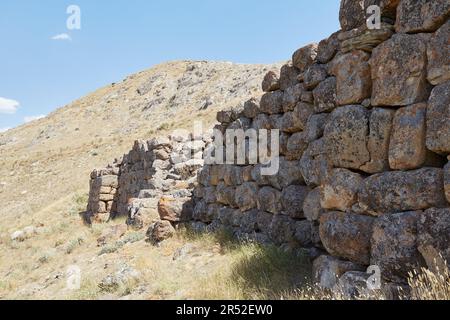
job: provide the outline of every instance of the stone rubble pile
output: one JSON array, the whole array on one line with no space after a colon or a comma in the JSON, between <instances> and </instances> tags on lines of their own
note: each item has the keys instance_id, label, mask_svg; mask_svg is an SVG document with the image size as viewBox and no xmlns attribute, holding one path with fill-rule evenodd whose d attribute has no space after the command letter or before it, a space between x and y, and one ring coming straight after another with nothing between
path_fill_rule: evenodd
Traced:
<instances>
[{"instance_id":1,"label":"stone rubble pile","mask_svg":"<svg viewBox=\"0 0 450 320\"><path fill-rule=\"evenodd\" d=\"M263 95L250 100L241 106L218 113L216 131L259 129L280 130L280 157L278 174L271 176L261 175L262 164L205 164L200 160L173 161L172 154L180 154L186 144L192 153L203 153L211 138L201 140L198 146L193 146L192 141L156 140L137 143L123 161L92 174L89 211L102 218L112 213L128 214L130 225L141 227L148 225L146 210L157 208L160 219L148 232L154 238L160 240L173 233L172 226L185 221L197 230L213 230L227 226L237 237L292 248L309 248L314 262L314 277L321 286L332 289L338 287L354 293L354 284L368 278L366 271L369 266L380 267L384 291L395 296L397 289L405 286L408 272L426 266L432 268L450 261L450 6L449 0L342 0L340 14L341 30L316 44L307 45L294 53L291 61L282 67L279 73L270 71L262 81ZM382 12L381 29L367 29L365 9L372 4L380 5Z\"/></svg>"}]
</instances>

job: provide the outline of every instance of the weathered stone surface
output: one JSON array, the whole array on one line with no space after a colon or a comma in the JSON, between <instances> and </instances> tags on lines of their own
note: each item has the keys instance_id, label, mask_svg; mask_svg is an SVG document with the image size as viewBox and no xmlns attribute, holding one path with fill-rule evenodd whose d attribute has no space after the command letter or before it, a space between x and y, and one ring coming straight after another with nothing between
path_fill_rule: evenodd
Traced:
<instances>
[{"instance_id":1,"label":"weathered stone surface","mask_svg":"<svg viewBox=\"0 0 450 320\"><path fill-rule=\"evenodd\" d=\"M275 244L280 245L284 243L288 243L294 240L295 230L295 224L293 220L288 217L284 215L274 215L269 227L269 236Z\"/></svg>"},{"instance_id":2,"label":"weathered stone surface","mask_svg":"<svg viewBox=\"0 0 450 320\"><path fill-rule=\"evenodd\" d=\"M447 200L450 204L450 161L444 168L444 189Z\"/></svg>"},{"instance_id":3,"label":"weathered stone surface","mask_svg":"<svg viewBox=\"0 0 450 320\"><path fill-rule=\"evenodd\" d=\"M147 236L150 241L153 242L158 243L168 239L174 236L176 231L172 225L169 221L158 221L151 225L147 232Z\"/></svg>"},{"instance_id":4,"label":"weathered stone surface","mask_svg":"<svg viewBox=\"0 0 450 320\"><path fill-rule=\"evenodd\" d=\"M343 31L347 31L358 27L364 24L366 19L365 15L364 4L364 0L342 0L340 6L339 18L341 27Z\"/></svg>"},{"instance_id":5,"label":"weathered stone surface","mask_svg":"<svg viewBox=\"0 0 450 320\"><path fill-rule=\"evenodd\" d=\"M436 86L433 90L429 100L427 114L427 122L426 126L427 128L426 145L428 149L434 152L444 154L450 154L450 80L440 85Z\"/></svg>"},{"instance_id":6,"label":"weathered stone surface","mask_svg":"<svg viewBox=\"0 0 450 320\"><path fill-rule=\"evenodd\" d=\"M280 113L282 112L283 96L283 92L281 91L273 91L275 92L270 92L266 93L261 97L260 106L260 110L265 113L268 114L273 114Z\"/></svg>"},{"instance_id":7,"label":"weathered stone surface","mask_svg":"<svg viewBox=\"0 0 450 320\"><path fill-rule=\"evenodd\" d=\"M401 0L364 0L364 5L366 9L373 5L377 5L381 9L381 13L382 17L385 17L390 18L395 20L397 11L398 4L399 4Z\"/></svg>"},{"instance_id":8,"label":"weathered stone surface","mask_svg":"<svg viewBox=\"0 0 450 320\"><path fill-rule=\"evenodd\" d=\"M221 204L228 205L232 207L236 207L235 198L235 194L236 190L235 187L227 187L223 182L219 183L216 189L216 192L217 202Z\"/></svg>"},{"instance_id":9,"label":"weathered stone surface","mask_svg":"<svg viewBox=\"0 0 450 320\"><path fill-rule=\"evenodd\" d=\"M377 173L389 170L389 160L388 162L390 140L392 129L392 124L395 112L393 109L373 108L370 115L369 134L367 147L370 154L370 161L359 168L364 172L373 173Z\"/></svg>"},{"instance_id":10,"label":"weathered stone surface","mask_svg":"<svg viewBox=\"0 0 450 320\"><path fill-rule=\"evenodd\" d=\"M191 219L193 209L192 202L190 198L176 198L168 196L162 196L158 203L158 212L161 219L173 222L184 221Z\"/></svg>"},{"instance_id":11,"label":"weathered stone surface","mask_svg":"<svg viewBox=\"0 0 450 320\"><path fill-rule=\"evenodd\" d=\"M293 221L295 233L294 234L294 240L300 247L305 248L311 247L313 243L312 240L312 224L311 222L306 220L301 220L303 221Z\"/></svg>"},{"instance_id":12,"label":"weathered stone surface","mask_svg":"<svg viewBox=\"0 0 450 320\"><path fill-rule=\"evenodd\" d=\"M327 63L331 60L332 60L339 48L340 44L338 38L339 32L335 32L328 38L321 41L320 42L318 46L317 57L316 56L317 61L323 64Z\"/></svg>"},{"instance_id":13,"label":"weathered stone surface","mask_svg":"<svg viewBox=\"0 0 450 320\"><path fill-rule=\"evenodd\" d=\"M358 197L359 201L359 205L365 212L375 215L380 215L405 211L422 210L434 207L444 207L448 204L445 199L443 187L443 174L442 169L436 168L423 168L418 170L403 172L396 171L377 174L365 179L361 187Z\"/></svg>"},{"instance_id":14,"label":"weathered stone surface","mask_svg":"<svg viewBox=\"0 0 450 320\"><path fill-rule=\"evenodd\" d=\"M305 181L308 186L319 186L324 180L328 175L331 168L331 164L327 157L326 150L326 146L324 138L319 139L310 143L305 151L302 156L299 163L301 173Z\"/></svg>"},{"instance_id":15,"label":"weathered stone surface","mask_svg":"<svg viewBox=\"0 0 450 320\"><path fill-rule=\"evenodd\" d=\"M280 129L285 132L290 133L294 133L302 130L303 129L303 125L300 120L297 116L297 114L291 111L289 112L284 113L281 119Z\"/></svg>"},{"instance_id":16,"label":"weathered stone surface","mask_svg":"<svg viewBox=\"0 0 450 320\"><path fill-rule=\"evenodd\" d=\"M329 212L322 215L320 219L320 236L323 244L326 249L331 255L343 258L362 265L369 265L370 261L370 240L372 232L372 225L375 219L371 217L348 213L336 212Z\"/></svg>"},{"instance_id":17,"label":"weathered stone surface","mask_svg":"<svg viewBox=\"0 0 450 320\"><path fill-rule=\"evenodd\" d=\"M440 209L433 208L424 212L419 218L417 226L418 236L417 242L418 248L426 262L430 270L438 270L443 271L445 261L447 263L447 267L450 266L450 208Z\"/></svg>"},{"instance_id":18,"label":"weathered stone surface","mask_svg":"<svg viewBox=\"0 0 450 320\"><path fill-rule=\"evenodd\" d=\"M269 116L266 114L258 114L253 120L252 124L252 128L258 131L262 129L270 130L272 127L272 125Z\"/></svg>"},{"instance_id":19,"label":"weathered stone surface","mask_svg":"<svg viewBox=\"0 0 450 320\"><path fill-rule=\"evenodd\" d=\"M396 31L400 33L407 33L430 32L437 30L450 16L450 3L446 0L402 0L398 6L396 26Z\"/></svg>"},{"instance_id":20,"label":"weathered stone surface","mask_svg":"<svg viewBox=\"0 0 450 320\"><path fill-rule=\"evenodd\" d=\"M341 107L333 111L325 128L324 137L326 144L326 148L332 164L337 167L353 169L358 169L365 164L370 161L370 155L367 149L369 122L369 111L364 107L355 105Z\"/></svg>"},{"instance_id":21,"label":"weathered stone surface","mask_svg":"<svg viewBox=\"0 0 450 320\"><path fill-rule=\"evenodd\" d=\"M287 148L286 159L289 160L299 160L308 146L308 142L306 141L305 134L304 132L298 132L293 134L289 137L289 138L287 142Z\"/></svg>"},{"instance_id":22,"label":"weathered stone surface","mask_svg":"<svg viewBox=\"0 0 450 320\"><path fill-rule=\"evenodd\" d=\"M281 90L285 90L290 87L295 85L298 83L298 79L297 79L300 72L296 67L291 64L293 63L289 63L284 65L283 65L280 70L280 88Z\"/></svg>"},{"instance_id":23,"label":"weathered stone surface","mask_svg":"<svg viewBox=\"0 0 450 320\"><path fill-rule=\"evenodd\" d=\"M275 91L280 89L279 76L278 74L273 71L269 71L265 76L262 83L262 90L265 92L270 92Z\"/></svg>"},{"instance_id":24,"label":"weathered stone surface","mask_svg":"<svg viewBox=\"0 0 450 320\"><path fill-rule=\"evenodd\" d=\"M411 106L400 108L396 113L394 118L389 150L389 160L390 168L394 170L400 170L415 169L420 167L425 163L427 152L425 144L426 117L427 105L426 103L420 103Z\"/></svg>"},{"instance_id":25,"label":"weathered stone surface","mask_svg":"<svg viewBox=\"0 0 450 320\"><path fill-rule=\"evenodd\" d=\"M385 215L377 219L373 225L372 244L371 250L372 254L370 264L380 266L382 277L388 281L400 283L404 283L408 276L408 272L419 269L424 266L423 260L416 246L417 234L417 221L422 212L420 211L414 211L389 215Z\"/></svg>"},{"instance_id":26,"label":"weathered stone surface","mask_svg":"<svg viewBox=\"0 0 450 320\"><path fill-rule=\"evenodd\" d=\"M303 83L299 83L295 85L288 88L284 91L282 102L282 106L283 112L292 111L300 100L302 93L305 92L304 84Z\"/></svg>"},{"instance_id":27,"label":"weathered stone surface","mask_svg":"<svg viewBox=\"0 0 450 320\"><path fill-rule=\"evenodd\" d=\"M346 53L356 50L361 50L370 53L372 52L374 48L391 37L394 33L394 28L391 24L382 23L380 29L368 29L366 24L358 28L339 34L338 38L341 42L341 52Z\"/></svg>"},{"instance_id":28,"label":"weathered stone surface","mask_svg":"<svg viewBox=\"0 0 450 320\"><path fill-rule=\"evenodd\" d=\"M223 180L226 186L237 186L241 184L242 184L242 174L241 169L239 166L231 165L224 165L223 176Z\"/></svg>"},{"instance_id":29,"label":"weathered stone surface","mask_svg":"<svg viewBox=\"0 0 450 320\"><path fill-rule=\"evenodd\" d=\"M448 58L450 54L450 20L448 20L431 38L427 48L428 66L428 73L427 78L430 83L434 85L437 85L450 80L450 59Z\"/></svg>"},{"instance_id":30,"label":"weathered stone surface","mask_svg":"<svg viewBox=\"0 0 450 320\"><path fill-rule=\"evenodd\" d=\"M281 198L281 192L271 187L264 187L259 190L258 196L258 200L257 202L259 210L269 212L275 214L281 213L282 209Z\"/></svg>"},{"instance_id":31,"label":"weathered stone surface","mask_svg":"<svg viewBox=\"0 0 450 320\"><path fill-rule=\"evenodd\" d=\"M426 39L425 35L418 35L396 34L390 39L381 44L374 49L370 61L373 85L372 98L372 106L404 106L413 104L418 102L422 102L427 99L430 91L429 85L426 79Z\"/></svg>"},{"instance_id":32,"label":"weathered stone surface","mask_svg":"<svg viewBox=\"0 0 450 320\"><path fill-rule=\"evenodd\" d=\"M245 102L244 104L244 108L243 115L248 118L251 119L255 118L260 112L259 106L260 102L259 99L255 98L251 98L251 99Z\"/></svg>"},{"instance_id":33,"label":"weathered stone surface","mask_svg":"<svg viewBox=\"0 0 450 320\"><path fill-rule=\"evenodd\" d=\"M297 68L302 72L306 70L307 67L314 63L315 60L317 56L318 44L313 43L299 49L294 53L292 59L293 65Z\"/></svg>"},{"instance_id":34,"label":"weathered stone surface","mask_svg":"<svg viewBox=\"0 0 450 320\"><path fill-rule=\"evenodd\" d=\"M257 204L258 192L258 185L253 182L244 182L241 186L237 187L235 197L235 202L242 212L250 210L256 208Z\"/></svg>"},{"instance_id":35,"label":"weathered stone surface","mask_svg":"<svg viewBox=\"0 0 450 320\"><path fill-rule=\"evenodd\" d=\"M313 64L307 68L304 74L304 84L306 88L310 90L315 88L318 84L326 79L328 75L327 70L325 66L320 64Z\"/></svg>"},{"instance_id":36,"label":"weathered stone surface","mask_svg":"<svg viewBox=\"0 0 450 320\"><path fill-rule=\"evenodd\" d=\"M304 130L308 122L310 117L314 112L314 106L310 104L302 102L298 102L293 111L299 124L299 127L303 130Z\"/></svg>"},{"instance_id":37,"label":"weathered stone surface","mask_svg":"<svg viewBox=\"0 0 450 320\"><path fill-rule=\"evenodd\" d=\"M299 219L304 218L303 207L304 201L310 190L308 187L299 185L291 185L284 188L281 195L281 201L284 213L295 219Z\"/></svg>"},{"instance_id":38,"label":"weathered stone surface","mask_svg":"<svg viewBox=\"0 0 450 320\"><path fill-rule=\"evenodd\" d=\"M311 142L318 139L322 137L324 132L325 126L328 120L329 116L329 114L314 114L309 117L305 127L304 132L305 138L307 142Z\"/></svg>"},{"instance_id":39,"label":"weathered stone surface","mask_svg":"<svg viewBox=\"0 0 450 320\"><path fill-rule=\"evenodd\" d=\"M333 289L338 282L339 278L345 273L349 271L364 271L364 268L360 265L353 263L349 261L342 260L331 256L323 255L314 260L313 265L313 277L314 283L318 285L322 288L329 289Z\"/></svg>"},{"instance_id":40,"label":"weathered stone surface","mask_svg":"<svg viewBox=\"0 0 450 320\"><path fill-rule=\"evenodd\" d=\"M279 190L281 190L286 187L293 184L297 185L304 184L304 180L300 169L297 161L289 161L283 157L279 157L279 168L278 173L272 176L265 176L270 185Z\"/></svg>"},{"instance_id":41,"label":"weathered stone surface","mask_svg":"<svg viewBox=\"0 0 450 320\"><path fill-rule=\"evenodd\" d=\"M336 92L336 77L330 77L320 83L313 91L315 110L316 113L319 113L333 110L336 106L337 93Z\"/></svg>"},{"instance_id":42,"label":"weathered stone surface","mask_svg":"<svg viewBox=\"0 0 450 320\"><path fill-rule=\"evenodd\" d=\"M336 101L338 105L342 105L357 104L370 97L372 87L370 67L368 61L371 55L361 50L356 50L346 54L336 56L331 63L330 72L336 76L337 96Z\"/></svg>"},{"instance_id":43,"label":"weathered stone surface","mask_svg":"<svg viewBox=\"0 0 450 320\"><path fill-rule=\"evenodd\" d=\"M350 171L346 169L334 169L321 188L321 204L322 208L332 210L349 211L357 201L357 194L362 183L363 179L361 175Z\"/></svg>"},{"instance_id":44,"label":"weathered stone surface","mask_svg":"<svg viewBox=\"0 0 450 320\"><path fill-rule=\"evenodd\" d=\"M303 209L304 217L309 221L317 221L321 218L320 217L325 211L322 207L320 203L321 194L320 187L317 187L308 193L303 203Z\"/></svg>"}]
</instances>

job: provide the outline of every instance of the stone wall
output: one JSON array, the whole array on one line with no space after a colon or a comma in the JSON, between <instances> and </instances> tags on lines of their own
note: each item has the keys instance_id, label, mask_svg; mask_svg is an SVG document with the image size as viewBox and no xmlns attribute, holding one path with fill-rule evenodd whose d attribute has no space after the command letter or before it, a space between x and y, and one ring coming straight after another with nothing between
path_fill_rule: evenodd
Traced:
<instances>
[{"instance_id":1,"label":"stone wall","mask_svg":"<svg viewBox=\"0 0 450 320\"><path fill-rule=\"evenodd\" d=\"M217 130L224 132L228 129L280 129L280 170L276 176L260 176L260 165L215 165L203 167L199 175L199 185L195 191L194 227L202 229L224 225L230 227L237 236L290 247L311 247L316 279L324 287L333 288L342 278L344 288L348 279L367 278L366 270L369 265L379 266L386 287L404 286L409 271L425 266L433 267L440 252L450 263L450 199L449 195L450 113L450 20L450 5L448 1L365 1L366 5L381 4L383 16L381 29L369 30L359 1L342 1L340 16L342 29L319 43L306 46L294 52L291 62L283 66L278 74L273 72L267 73L262 85L264 96L246 102L244 107L219 113Z\"/></svg>"},{"instance_id":2,"label":"stone wall","mask_svg":"<svg viewBox=\"0 0 450 320\"><path fill-rule=\"evenodd\" d=\"M249 100L240 107L218 113L216 130L224 133L229 129L280 129L280 169L275 176L261 176L261 165L244 164L206 165L184 163L180 168L170 159L171 143L152 142L138 143L119 166L117 183L109 169L92 174L90 210L101 212L111 210L134 217L130 199L148 198L157 199L160 219L167 222L153 225L149 232L162 237L173 232L172 227L179 222L188 222L197 230L212 230L227 226L237 237L292 248L309 248L313 259L315 279L324 287L330 288L367 278L365 271L369 265L380 266L385 288L394 288L405 285L408 272L424 266L433 267L450 259L450 66L450 3L446 0L342 0L340 18L342 29L316 44L307 45L294 53L291 61L282 67L279 73L269 72L262 82L263 95ZM373 4L380 5L382 12L381 29L369 30L363 8ZM204 150L207 140L203 140L196 152ZM113 194L118 204L108 202Z\"/></svg>"},{"instance_id":3,"label":"stone wall","mask_svg":"<svg viewBox=\"0 0 450 320\"><path fill-rule=\"evenodd\" d=\"M192 211L192 191L196 183L196 173L203 165L203 150L210 139L206 133L205 135L196 139L192 136L171 135L173 136L155 138L148 141L136 141L131 151L120 159L103 169L94 170L91 176L89 199L87 214L91 222L105 222L117 216L128 216L128 226L137 229L146 227L159 218L158 210L163 220L174 222L191 220Z\"/></svg>"}]
</instances>

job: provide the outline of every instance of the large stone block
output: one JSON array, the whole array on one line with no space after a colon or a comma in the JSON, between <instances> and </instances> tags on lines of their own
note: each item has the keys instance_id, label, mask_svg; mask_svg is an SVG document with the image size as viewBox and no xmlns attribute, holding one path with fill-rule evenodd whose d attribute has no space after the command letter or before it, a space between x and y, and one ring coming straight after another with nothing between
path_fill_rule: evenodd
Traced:
<instances>
[{"instance_id":1,"label":"large stone block","mask_svg":"<svg viewBox=\"0 0 450 320\"><path fill-rule=\"evenodd\" d=\"M274 215L269 227L269 236L275 244L280 245L284 243L288 243L294 240L295 232L295 221L284 215Z\"/></svg>"},{"instance_id":2,"label":"large stone block","mask_svg":"<svg viewBox=\"0 0 450 320\"><path fill-rule=\"evenodd\" d=\"M389 153L389 160L390 168L394 170L402 170L415 169L420 167L425 163L427 152L425 144L426 126L426 119L427 103L421 103L410 106L401 108L396 112L393 123L393 128L390 142Z\"/></svg>"},{"instance_id":3,"label":"large stone block","mask_svg":"<svg viewBox=\"0 0 450 320\"><path fill-rule=\"evenodd\" d=\"M365 179L362 185L358 196L359 202L359 206L364 212L378 216L380 215L405 211L423 210L433 207L444 207L448 205L444 196L443 170L438 168L425 168L417 170L404 172L396 171L377 174Z\"/></svg>"},{"instance_id":4,"label":"large stone block","mask_svg":"<svg viewBox=\"0 0 450 320\"><path fill-rule=\"evenodd\" d=\"M281 201L283 208L284 213L295 219L299 219L304 218L303 207L304 201L308 194L310 190L308 187L299 185L290 185L292 186L285 187L282 192L281 197Z\"/></svg>"},{"instance_id":5,"label":"large stone block","mask_svg":"<svg viewBox=\"0 0 450 320\"><path fill-rule=\"evenodd\" d=\"M330 161L334 166L339 167L353 169L358 169L366 163L370 161L370 155L367 148L369 128L369 118L370 114L368 110L362 106L352 105L338 108L333 111L325 128L324 137L326 144L327 151Z\"/></svg>"},{"instance_id":6,"label":"large stone block","mask_svg":"<svg viewBox=\"0 0 450 320\"><path fill-rule=\"evenodd\" d=\"M321 194L320 187L317 187L308 193L303 203L303 211L305 218L309 221L318 221L323 213L326 212L322 207L320 202Z\"/></svg>"},{"instance_id":7,"label":"large stone block","mask_svg":"<svg viewBox=\"0 0 450 320\"><path fill-rule=\"evenodd\" d=\"M436 86L433 90L429 100L427 114L427 128L426 145L428 149L434 152L444 154L450 154L450 80L440 85Z\"/></svg>"},{"instance_id":8,"label":"large stone block","mask_svg":"<svg viewBox=\"0 0 450 320\"><path fill-rule=\"evenodd\" d=\"M284 112L290 111L294 110L295 107L300 100L301 97L305 90L303 83L299 83L286 89L284 92L282 100L282 108Z\"/></svg>"},{"instance_id":9,"label":"large stone block","mask_svg":"<svg viewBox=\"0 0 450 320\"><path fill-rule=\"evenodd\" d=\"M284 65L283 65L280 70L280 77L279 81L281 90L285 90L290 87L295 85L299 83L298 78L300 72L296 67L291 64L293 63L289 63Z\"/></svg>"},{"instance_id":10,"label":"large stone block","mask_svg":"<svg viewBox=\"0 0 450 320\"><path fill-rule=\"evenodd\" d=\"M248 118L251 119L255 118L260 112L259 106L260 102L259 99L255 98L251 98L251 99L245 102L244 105L243 115Z\"/></svg>"},{"instance_id":11,"label":"large stone block","mask_svg":"<svg viewBox=\"0 0 450 320\"><path fill-rule=\"evenodd\" d=\"M426 35L422 34L418 35L396 34L390 39L381 44L374 49L370 61L373 85L372 94L372 105L377 106L404 106L425 101L428 97L430 91L430 87L426 78L426 69L427 59L426 55L427 41Z\"/></svg>"},{"instance_id":12,"label":"large stone block","mask_svg":"<svg viewBox=\"0 0 450 320\"><path fill-rule=\"evenodd\" d=\"M158 212L161 220L165 220L173 222L186 221L190 220L193 214L193 206L192 202L190 198L177 198L169 196L163 196L158 203Z\"/></svg>"},{"instance_id":13,"label":"large stone block","mask_svg":"<svg viewBox=\"0 0 450 320\"><path fill-rule=\"evenodd\" d=\"M310 221L304 220L300 220L302 221L292 221L293 224L295 229L294 240L300 247L304 248L308 248L312 246L313 245L312 238L312 224Z\"/></svg>"},{"instance_id":14,"label":"large stone block","mask_svg":"<svg viewBox=\"0 0 450 320\"><path fill-rule=\"evenodd\" d=\"M432 36L428 45L427 51L428 63L428 73L427 78L430 83L434 85L437 85L449 80L450 80L450 61L449 57L450 53L450 19Z\"/></svg>"},{"instance_id":15,"label":"large stone block","mask_svg":"<svg viewBox=\"0 0 450 320\"><path fill-rule=\"evenodd\" d=\"M360 169L365 172L372 173L377 173L389 170L389 164L388 159L390 139L391 135L393 118L395 113L394 110L379 108L373 108L370 115L369 134L367 147L370 154L370 161L362 166Z\"/></svg>"},{"instance_id":16,"label":"large stone block","mask_svg":"<svg viewBox=\"0 0 450 320\"><path fill-rule=\"evenodd\" d=\"M310 90L315 88L319 83L323 81L327 78L328 74L327 70L325 66L320 64L313 64L307 68L304 74L304 84L306 88L306 89Z\"/></svg>"},{"instance_id":17,"label":"large stone block","mask_svg":"<svg viewBox=\"0 0 450 320\"><path fill-rule=\"evenodd\" d=\"M450 208L440 209L433 208L424 212L420 217L417 225L418 237L417 241L418 249L425 260L430 270L434 270L438 269L442 272L446 261L448 268L450 264Z\"/></svg>"},{"instance_id":18,"label":"large stone block","mask_svg":"<svg viewBox=\"0 0 450 320\"><path fill-rule=\"evenodd\" d=\"M258 202L257 202L259 210L264 211L275 214L281 213L282 209L281 196L281 192L273 188L269 187L264 187L259 190L258 197Z\"/></svg>"},{"instance_id":19,"label":"large stone block","mask_svg":"<svg viewBox=\"0 0 450 320\"><path fill-rule=\"evenodd\" d=\"M258 191L258 187L256 183L252 182L247 182L236 188L235 201L236 205L239 207L242 212L250 210L256 208L257 204Z\"/></svg>"},{"instance_id":20,"label":"large stone block","mask_svg":"<svg viewBox=\"0 0 450 320\"><path fill-rule=\"evenodd\" d=\"M370 54L360 50L356 50L345 54L336 56L331 63L330 72L336 76L337 96L337 105L345 105L361 103L362 101L371 96L372 83L369 62Z\"/></svg>"},{"instance_id":21,"label":"large stone block","mask_svg":"<svg viewBox=\"0 0 450 320\"><path fill-rule=\"evenodd\" d=\"M280 89L279 76L278 74L273 71L269 71L265 76L262 83L262 90L265 92L270 92L275 91Z\"/></svg>"},{"instance_id":22,"label":"large stone block","mask_svg":"<svg viewBox=\"0 0 450 320\"><path fill-rule=\"evenodd\" d=\"M270 92L266 93L261 97L260 106L260 110L265 113L268 114L273 114L282 113L283 93L282 91L273 91L275 92Z\"/></svg>"},{"instance_id":23,"label":"large stone block","mask_svg":"<svg viewBox=\"0 0 450 320\"><path fill-rule=\"evenodd\" d=\"M315 106L314 111L317 113L319 113L333 110L336 106L337 93L336 92L336 77L330 77L320 83L313 91L314 101Z\"/></svg>"},{"instance_id":24,"label":"large stone block","mask_svg":"<svg viewBox=\"0 0 450 320\"><path fill-rule=\"evenodd\" d=\"M335 32L328 38L321 41L320 42L318 46L317 57L316 56L317 61L323 64L327 63L331 60L332 60L336 53L339 49L340 44L338 38L338 36L339 32Z\"/></svg>"},{"instance_id":25,"label":"large stone block","mask_svg":"<svg viewBox=\"0 0 450 320\"><path fill-rule=\"evenodd\" d=\"M364 24L366 20L364 6L364 0L341 0L339 16L340 23L342 31L347 31L358 27Z\"/></svg>"},{"instance_id":26,"label":"large stone block","mask_svg":"<svg viewBox=\"0 0 450 320\"><path fill-rule=\"evenodd\" d=\"M317 55L318 44L313 43L299 49L293 54L292 61L294 66L298 68L301 72L305 71L307 67L314 63L316 59Z\"/></svg>"},{"instance_id":27,"label":"large stone block","mask_svg":"<svg viewBox=\"0 0 450 320\"><path fill-rule=\"evenodd\" d=\"M374 48L391 37L394 33L394 27L391 25L386 23L382 23L379 29L369 29L366 24L359 28L339 34L339 39L341 42L341 52L346 53L356 50L361 50L370 53L372 52Z\"/></svg>"},{"instance_id":28,"label":"large stone block","mask_svg":"<svg viewBox=\"0 0 450 320\"><path fill-rule=\"evenodd\" d=\"M306 140L304 132L298 132L293 134L288 138L287 144L286 157L287 160L299 160L308 146L308 142Z\"/></svg>"},{"instance_id":29,"label":"large stone block","mask_svg":"<svg viewBox=\"0 0 450 320\"><path fill-rule=\"evenodd\" d=\"M300 159L299 165L300 171L305 181L308 186L319 186L327 177L332 166L327 156L327 151L325 141L323 137L310 143Z\"/></svg>"},{"instance_id":30,"label":"large stone block","mask_svg":"<svg viewBox=\"0 0 450 320\"><path fill-rule=\"evenodd\" d=\"M357 201L357 195L360 186L363 180L362 176L360 174L352 172L346 169L334 169L321 188L321 205L324 209L344 211L349 211Z\"/></svg>"},{"instance_id":31,"label":"large stone block","mask_svg":"<svg viewBox=\"0 0 450 320\"><path fill-rule=\"evenodd\" d=\"M448 0L402 0L399 5L397 11L396 31L400 33L408 33L431 32L436 30L450 17L450 4Z\"/></svg>"},{"instance_id":32,"label":"large stone block","mask_svg":"<svg viewBox=\"0 0 450 320\"><path fill-rule=\"evenodd\" d=\"M359 264L366 265L370 265L370 240L372 232L372 226L375 219L368 216L339 212L329 212L322 215L320 219L320 236L323 244L326 249L331 255L346 259Z\"/></svg>"},{"instance_id":33,"label":"large stone block","mask_svg":"<svg viewBox=\"0 0 450 320\"><path fill-rule=\"evenodd\" d=\"M417 221L422 212L420 211L415 211L411 212L407 212L390 215L385 215L377 219L373 225L372 244L371 250L372 254L370 264L380 266L382 277L387 281L400 283L405 282L408 276L408 272L419 269L424 266L423 260L416 246L417 234Z\"/></svg>"},{"instance_id":34,"label":"large stone block","mask_svg":"<svg viewBox=\"0 0 450 320\"><path fill-rule=\"evenodd\" d=\"M444 168L444 189L447 200L450 204L450 162L448 162L446 166Z\"/></svg>"},{"instance_id":35,"label":"large stone block","mask_svg":"<svg viewBox=\"0 0 450 320\"><path fill-rule=\"evenodd\" d=\"M293 184L298 184L296 185L304 184L304 180L299 166L297 161L288 161L283 157L279 157L279 169L276 175L270 176L265 176L270 185L279 190L281 190L286 187Z\"/></svg>"},{"instance_id":36,"label":"large stone block","mask_svg":"<svg viewBox=\"0 0 450 320\"><path fill-rule=\"evenodd\" d=\"M362 266L349 261L342 260L331 256L323 255L314 260L313 265L313 277L314 283L325 289L333 289L338 282L339 278L345 273L349 271L364 271L364 268Z\"/></svg>"},{"instance_id":37,"label":"large stone block","mask_svg":"<svg viewBox=\"0 0 450 320\"><path fill-rule=\"evenodd\" d=\"M238 207L237 206L235 202L235 198L236 188L234 187L228 187L222 182L220 182L216 188L216 194L217 202L224 205L228 205L234 208Z\"/></svg>"}]
</instances>

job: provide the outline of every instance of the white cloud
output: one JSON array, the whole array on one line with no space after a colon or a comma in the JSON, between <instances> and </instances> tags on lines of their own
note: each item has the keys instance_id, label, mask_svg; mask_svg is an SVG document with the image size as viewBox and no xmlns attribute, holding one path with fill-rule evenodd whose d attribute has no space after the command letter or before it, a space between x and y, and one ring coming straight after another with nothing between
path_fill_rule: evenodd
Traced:
<instances>
[{"instance_id":1,"label":"white cloud","mask_svg":"<svg viewBox=\"0 0 450 320\"><path fill-rule=\"evenodd\" d=\"M39 115L37 116L30 116L24 117L24 122L27 123L37 120L44 118L45 118L45 115Z\"/></svg>"},{"instance_id":2,"label":"white cloud","mask_svg":"<svg viewBox=\"0 0 450 320\"><path fill-rule=\"evenodd\" d=\"M65 40L71 41L72 39L69 34L65 33L60 34L56 35L51 38L52 40L63 41L67 41Z\"/></svg>"},{"instance_id":3,"label":"white cloud","mask_svg":"<svg viewBox=\"0 0 450 320\"><path fill-rule=\"evenodd\" d=\"M4 127L6 128L0 128L0 133L2 133L7 131L12 128L8 127Z\"/></svg>"},{"instance_id":4,"label":"white cloud","mask_svg":"<svg viewBox=\"0 0 450 320\"><path fill-rule=\"evenodd\" d=\"M1 113L6 114L14 114L17 110L17 109L20 105L21 104L17 101L0 97L0 115Z\"/></svg>"}]
</instances>

